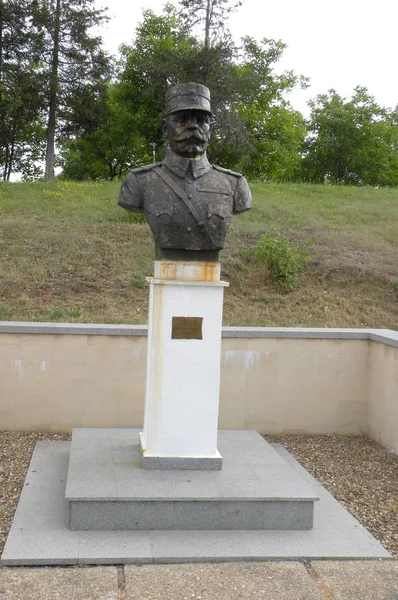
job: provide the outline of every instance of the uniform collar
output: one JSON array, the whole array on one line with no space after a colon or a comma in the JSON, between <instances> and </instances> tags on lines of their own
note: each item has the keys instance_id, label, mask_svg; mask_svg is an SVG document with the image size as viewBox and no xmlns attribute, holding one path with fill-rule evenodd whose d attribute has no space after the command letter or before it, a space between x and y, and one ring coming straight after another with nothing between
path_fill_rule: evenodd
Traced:
<instances>
[{"instance_id":1,"label":"uniform collar","mask_svg":"<svg viewBox=\"0 0 398 600\"><path fill-rule=\"evenodd\" d=\"M168 147L163 164L169 169L182 178L186 176L190 163L192 166L192 171L194 179L200 177L210 170L211 166L207 158L206 152L199 160L184 158L175 153Z\"/></svg>"}]
</instances>

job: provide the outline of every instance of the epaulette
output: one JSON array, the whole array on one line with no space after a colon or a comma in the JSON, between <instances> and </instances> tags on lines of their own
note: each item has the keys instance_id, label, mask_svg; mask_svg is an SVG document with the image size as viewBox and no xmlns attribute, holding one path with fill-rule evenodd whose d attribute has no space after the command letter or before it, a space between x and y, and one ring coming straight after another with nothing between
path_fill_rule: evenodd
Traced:
<instances>
[{"instance_id":1,"label":"epaulette","mask_svg":"<svg viewBox=\"0 0 398 600\"><path fill-rule=\"evenodd\" d=\"M214 169L227 174L232 175L236 177L243 177L243 175L241 173L235 172L231 170L223 168L217 165L212 165Z\"/></svg>"},{"instance_id":2,"label":"epaulette","mask_svg":"<svg viewBox=\"0 0 398 600\"><path fill-rule=\"evenodd\" d=\"M140 173L143 172L147 172L152 170L157 167L162 165L162 163L160 162L156 162L154 163L133 169L130 172L134 174Z\"/></svg>"}]
</instances>

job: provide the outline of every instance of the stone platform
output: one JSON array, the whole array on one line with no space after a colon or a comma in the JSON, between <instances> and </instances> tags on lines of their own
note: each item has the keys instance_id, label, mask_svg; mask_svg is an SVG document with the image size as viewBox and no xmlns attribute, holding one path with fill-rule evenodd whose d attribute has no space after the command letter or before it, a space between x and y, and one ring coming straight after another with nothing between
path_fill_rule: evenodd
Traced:
<instances>
[{"instance_id":1,"label":"stone platform","mask_svg":"<svg viewBox=\"0 0 398 600\"><path fill-rule=\"evenodd\" d=\"M138 429L74 429L72 439L65 499L70 502L70 529L75 530L243 530L304 530L313 528L313 503L319 499L315 492L296 474L271 446L256 431L219 431L218 443L223 459L223 471L189 471L175 470L155 471L142 469Z\"/></svg>"},{"instance_id":2,"label":"stone platform","mask_svg":"<svg viewBox=\"0 0 398 600\"><path fill-rule=\"evenodd\" d=\"M212 530L82 531L69 530L70 507L65 495L70 449L70 443L44 441L37 443L10 532L0 562L0 566L23 565L62 565L176 563L246 561L340 559L392 559L390 555L374 537L356 520L310 475L279 445L272 446L291 469L321 500L314 503L314 527L309 530ZM118 455L119 467L122 468L123 458ZM195 476L196 472L189 472L189 480Z\"/></svg>"}]
</instances>

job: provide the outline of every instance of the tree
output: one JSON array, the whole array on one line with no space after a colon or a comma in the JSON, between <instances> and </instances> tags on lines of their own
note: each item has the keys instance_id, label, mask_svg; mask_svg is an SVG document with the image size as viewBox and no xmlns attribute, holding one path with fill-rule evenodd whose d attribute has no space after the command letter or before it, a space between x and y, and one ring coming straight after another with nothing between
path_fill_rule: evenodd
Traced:
<instances>
[{"instance_id":1,"label":"tree","mask_svg":"<svg viewBox=\"0 0 398 600\"><path fill-rule=\"evenodd\" d=\"M306 86L306 80L290 72L277 75L274 70L274 65L281 57L286 47L282 42L264 38L259 44L247 35L237 47L228 30L228 17L243 3L238 0L180 0L181 16L187 29L201 27L201 44L197 62L198 68L194 74L195 80L210 87L212 95L212 105L215 117L213 140L209 154L211 159L244 169L246 174L255 177L279 179L283 172L286 176L287 160L290 164L289 178L293 172L291 166L301 161L299 152L305 133L299 113L293 111L283 95L297 85ZM276 153L279 138L280 144Z\"/></svg>"},{"instance_id":2,"label":"tree","mask_svg":"<svg viewBox=\"0 0 398 600\"><path fill-rule=\"evenodd\" d=\"M227 15L239 5L228 0L181 0L182 14L171 4L166 5L162 15L157 15L151 10L145 10L132 44L122 46L121 67L116 79L108 91L107 99L97 96L98 112L95 119L82 119L67 147L65 155L65 174L76 177L99 176L113 177L128 168L149 161L149 144L155 142L160 149L158 154L161 159L163 139L161 127L166 91L170 84L194 81L210 87L213 117L212 142L209 148L209 159L226 167L240 169L254 178L282 180L292 179L297 172L301 157L300 152L305 133L301 115L292 109L284 96L296 85L306 85L305 79L291 72L276 74L274 68L285 48L283 42L265 39L260 43L247 36L238 48L227 30ZM202 35L194 38L191 25L203 26ZM96 122L98 131L92 127Z\"/></svg>"},{"instance_id":3,"label":"tree","mask_svg":"<svg viewBox=\"0 0 398 600\"><path fill-rule=\"evenodd\" d=\"M264 177L272 177L271 173L265 173L271 162L266 163L263 158L267 119L274 119L273 130L277 132L276 120L286 140L291 133L293 141L286 146L297 155L297 140L304 130L298 126L299 118L283 98L296 84L305 84L304 79L290 72L277 75L274 71L274 65L279 59L285 47L281 42L266 39L259 43L251 38L245 38L239 48L235 45L226 27L226 16L236 5L224 0L198 2L180 2L184 9L180 17L173 5L167 5L162 16L157 16L151 11L143 11L143 21L137 29L135 40L131 46L124 46L122 52L123 65L119 78L124 87L125 93L124 99L132 113L136 116L136 129L147 142L156 141L159 145L162 141L160 126L166 89L169 84L193 81L207 85L211 92L214 121L209 156L210 160L231 168L244 165L248 169L248 157L256 156L257 163L255 173ZM204 41L191 36L190 24L197 13L205 15ZM281 122L284 116L290 120L290 126L283 128ZM210 8L214 9L210 14L205 11Z\"/></svg>"},{"instance_id":4,"label":"tree","mask_svg":"<svg viewBox=\"0 0 398 600\"><path fill-rule=\"evenodd\" d=\"M236 11L242 2L238 0L233 2L230 0L180 0L179 4L181 8L180 16L185 26L185 31L199 30L199 39L203 40L200 54L201 64L200 68L201 82L206 86L208 85L215 57L217 63L226 50L229 55L233 49L233 43L228 26L228 18L231 13ZM220 52L221 56L217 57Z\"/></svg>"},{"instance_id":5,"label":"tree","mask_svg":"<svg viewBox=\"0 0 398 600\"><path fill-rule=\"evenodd\" d=\"M55 139L62 126L65 130L73 117L72 104L76 104L85 94L86 87L95 87L101 79L108 75L109 61L101 46L101 38L91 35L90 29L103 23L106 18L104 10L94 8L94 0L32 0L32 20L37 31L38 51L47 82L45 92L47 103L46 147L45 180L52 180L54 176L55 152Z\"/></svg>"},{"instance_id":6,"label":"tree","mask_svg":"<svg viewBox=\"0 0 398 600\"><path fill-rule=\"evenodd\" d=\"M75 119L74 135L69 137L65 144L65 150L63 154L63 174L65 178L81 180L90 179L108 179L112 180L116 177L121 177L127 170L144 162L148 162L150 154L148 145L145 140L136 133L134 116L125 104L119 100L120 86L110 84L103 87L100 97L86 97L85 104L87 108L87 115L81 113L79 119Z\"/></svg>"},{"instance_id":7,"label":"tree","mask_svg":"<svg viewBox=\"0 0 398 600\"><path fill-rule=\"evenodd\" d=\"M254 140L254 151L248 155L243 155L237 167L240 170L244 171L249 178L259 181L271 181L279 182L296 181L300 178L302 158L301 151L306 134L305 121L301 113L283 105L269 106L266 110L262 110L255 103L244 108L245 122Z\"/></svg>"},{"instance_id":8,"label":"tree","mask_svg":"<svg viewBox=\"0 0 398 600\"><path fill-rule=\"evenodd\" d=\"M264 39L259 43L250 37L244 37L240 50L240 59L234 61L234 69L228 94L224 95L222 87L217 90L220 128L216 130L216 143L213 148L212 158L222 163L227 162L235 167L244 171L247 175L256 179L290 180L295 177L298 165L301 161L301 148L305 135L304 120L300 113L293 110L284 96L297 85L306 86L307 80L291 71L278 74L274 71L274 66L281 57L286 47L282 42L270 39Z\"/></svg>"},{"instance_id":9,"label":"tree","mask_svg":"<svg viewBox=\"0 0 398 600\"><path fill-rule=\"evenodd\" d=\"M180 0L179 3L182 9L180 13L182 19L186 24L187 29L191 30L196 27L201 28L203 33L204 46L206 50L210 49L211 45L222 39L225 33L229 34L227 26L227 20L230 14L236 11L238 7L242 5L241 1L230 2L232 0Z\"/></svg>"},{"instance_id":10,"label":"tree","mask_svg":"<svg viewBox=\"0 0 398 600\"><path fill-rule=\"evenodd\" d=\"M135 121L134 130L137 134L145 139L147 143L154 142L161 146L163 141L161 128L161 124L167 87L172 83L183 81L188 81L192 70L189 65L196 60L198 48L197 40L185 30L174 6L167 4L162 15L157 15L151 10L143 10L143 21L138 25L134 42L131 46L123 45L121 49L122 67L118 77L119 99L120 104L127 107Z\"/></svg>"},{"instance_id":11,"label":"tree","mask_svg":"<svg viewBox=\"0 0 398 600\"><path fill-rule=\"evenodd\" d=\"M179 4L181 8L180 16L184 31L198 31L197 42L194 54L185 66L186 80L196 81L210 88L211 92L211 102L214 119L212 135L212 143L209 150L210 160L221 160L230 166L236 163L237 154L250 154L254 151L253 141L237 108L242 92L237 75L237 65L241 59L241 49L235 44L228 27L228 17L241 5L241 1L225 0L180 0Z\"/></svg>"},{"instance_id":12,"label":"tree","mask_svg":"<svg viewBox=\"0 0 398 600\"><path fill-rule=\"evenodd\" d=\"M8 181L13 171L23 171L29 174L34 174L36 169L35 163L40 157L40 148L43 142L43 130L41 126L41 119L43 107L43 97L40 93L42 82L40 70L35 58L36 39L29 18L29 2L25 0L7 1L0 0L0 158L1 178Z\"/></svg>"},{"instance_id":13,"label":"tree","mask_svg":"<svg viewBox=\"0 0 398 600\"><path fill-rule=\"evenodd\" d=\"M311 114L308 123L309 136L306 141L303 168L304 179L316 182L322 182L326 176L332 182L359 185L363 184L374 185L398 185L398 108L393 111L380 107L364 87L356 87L350 101L339 96L335 90L329 90L328 94L318 95L315 99L310 101Z\"/></svg>"},{"instance_id":14,"label":"tree","mask_svg":"<svg viewBox=\"0 0 398 600\"><path fill-rule=\"evenodd\" d=\"M88 115L81 111L73 126L67 132L69 137L63 154L64 176L80 179L91 178L111 178L119 176L130 168L148 162L151 157L149 142L154 142L161 149L163 142L161 124L166 90L170 82L170 65L173 65L173 71L183 78L185 61L196 41L185 33L174 7L167 4L161 17L150 10L143 11L143 21L137 28L135 43L130 47L125 45L121 47L122 67L116 80L104 87L101 92L84 101L83 107L89 106Z\"/></svg>"}]
</instances>

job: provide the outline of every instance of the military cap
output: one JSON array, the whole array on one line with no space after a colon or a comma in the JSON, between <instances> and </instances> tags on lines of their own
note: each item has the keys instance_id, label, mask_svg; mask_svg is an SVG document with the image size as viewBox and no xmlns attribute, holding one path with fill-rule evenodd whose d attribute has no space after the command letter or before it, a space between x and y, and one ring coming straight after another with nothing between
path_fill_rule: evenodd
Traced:
<instances>
[{"instance_id":1,"label":"military cap","mask_svg":"<svg viewBox=\"0 0 398 600\"><path fill-rule=\"evenodd\" d=\"M167 90L166 97L165 114L166 116L179 111L186 110L200 110L211 114L210 103L210 92L208 88L203 85L191 82L190 83L178 84L170 86Z\"/></svg>"}]
</instances>

